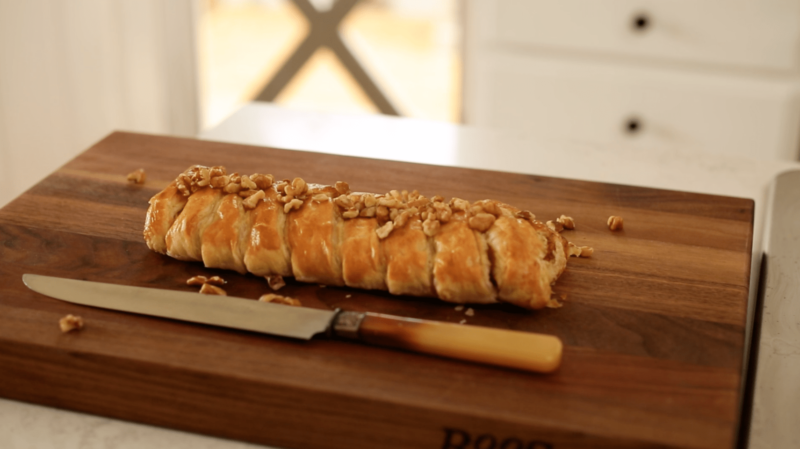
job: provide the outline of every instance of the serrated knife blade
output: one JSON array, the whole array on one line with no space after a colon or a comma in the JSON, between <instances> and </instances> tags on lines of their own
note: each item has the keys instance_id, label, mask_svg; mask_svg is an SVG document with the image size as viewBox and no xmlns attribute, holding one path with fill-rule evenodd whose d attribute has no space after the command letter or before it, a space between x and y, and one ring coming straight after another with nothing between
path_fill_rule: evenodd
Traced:
<instances>
[{"instance_id":1,"label":"serrated knife blade","mask_svg":"<svg viewBox=\"0 0 800 449\"><path fill-rule=\"evenodd\" d=\"M259 302L254 300L227 296L204 295L197 293L121 285L61 278L32 274L23 274L23 281L28 288L41 294L72 303L139 314L239 329L287 337L308 340L316 334L326 332L337 312L331 311Z\"/></svg>"}]
</instances>

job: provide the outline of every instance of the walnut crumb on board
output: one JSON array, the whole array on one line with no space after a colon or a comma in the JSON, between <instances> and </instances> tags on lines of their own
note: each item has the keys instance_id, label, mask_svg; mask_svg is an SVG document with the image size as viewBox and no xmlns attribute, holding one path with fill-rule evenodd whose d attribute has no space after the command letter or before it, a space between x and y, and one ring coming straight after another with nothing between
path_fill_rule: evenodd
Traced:
<instances>
[{"instance_id":1,"label":"walnut crumb on board","mask_svg":"<svg viewBox=\"0 0 800 449\"><path fill-rule=\"evenodd\" d=\"M458 311L462 311L464 308L464 306L462 305L459 305L455 306L454 310Z\"/></svg>"},{"instance_id":2,"label":"walnut crumb on board","mask_svg":"<svg viewBox=\"0 0 800 449\"><path fill-rule=\"evenodd\" d=\"M607 224L610 230L613 231L623 230L623 218L618 216L610 216L607 222Z\"/></svg>"},{"instance_id":3,"label":"walnut crumb on board","mask_svg":"<svg viewBox=\"0 0 800 449\"><path fill-rule=\"evenodd\" d=\"M302 306L301 302L297 299L269 293L261 296L258 301L262 302L266 302L294 306Z\"/></svg>"},{"instance_id":4,"label":"walnut crumb on board","mask_svg":"<svg viewBox=\"0 0 800 449\"><path fill-rule=\"evenodd\" d=\"M551 298L551 299L547 301L546 306L548 308L559 308L563 307L563 303L561 303L558 299L554 298Z\"/></svg>"},{"instance_id":5,"label":"walnut crumb on board","mask_svg":"<svg viewBox=\"0 0 800 449\"><path fill-rule=\"evenodd\" d=\"M213 276L209 278L205 276L200 275L198 276L194 276L187 280L187 285L199 285L208 284L220 286L224 285L228 282L218 276Z\"/></svg>"},{"instance_id":6,"label":"walnut crumb on board","mask_svg":"<svg viewBox=\"0 0 800 449\"><path fill-rule=\"evenodd\" d=\"M581 248L569 241L568 246L568 250L567 252L570 257L574 256L579 257L581 253Z\"/></svg>"},{"instance_id":7,"label":"walnut crumb on board","mask_svg":"<svg viewBox=\"0 0 800 449\"><path fill-rule=\"evenodd\" d=\"M269 285L272 290L276 291L285 286L286 284L282 276L280 275L270 275L265 277Z\"/></svg>"},{"instance_id":8,"label":"walnut crumb on board","mask_svg":"<svg viewBox=\"0 0 800 449\"><path fill-rule=\"evenodd\" d=\"M568 246L567 255L572 256L588 258L592 256L594 251L593 247L585 246L578 246L569 241Z\"/></svg>"},{"instance_id":9,"label":"walnut crumb on board","mask_svg":"<svg viewBox=\"0 0 800 449\"><path fill-rule=\"evenodd\" d=\"M468 321L466 319L462 319L459 323L460 324L464 324Z\"/></svg>"},{"instance_id":10,"label":"walnut crumb on board","mask_svg":"<svg viewBox=\"0 0 800 449\"><path fill-rule=\"evenodd\" d=\"M467 316L474 316L475 312L474 309L470 308L469 308L463 313Z\"/></svg>"},{"instance_id":11,"label":"walnut crumb on board","mask_svg":"<svg viewBox=\"0 0 800 449\"><path fill-rule=\"evenodd\" d=\"M208 283L204 283L200 289L199 293L203 294L214 295L227 296L226 291L212 284Z\"/></svg>"},{"instance_id":12,"label":"walnut crumb on board","mask_svg":"<svg viewBox=\"0 0 800 449\"><path fill-rule=\"evenodd\" d=\"M345 298L351 298L352 296L352 294L349 294L345 295Z\"/></svg>"},{"instance_id":13,"label":"walnut crumb on board","mask_svg":"<svg viewBox=\"0 0 800 449\"><path fill-rule=\"evenodd\" d=\"M144 184L146 180L146 175L145 170L141 168L132 172L127 175L127 180L132 183L137 184Z\"/></svg>"},{"instance_id":14,"label":"walnut crumb on board","mask_svg":"<svg viewBox=\"0 0 800 449\"><path fill-rule=\"evenodd\" d=\"M556 222L562 225L564 229L570 230L574 230L575 229L575 225L574 220L573 218L562 214L559 218L556 219Z\"/></svg>"},{"instance_id":15,"label":"walnut crumb on board","mask_svg":"<svg viewBox=\"0 0 800 449\"><path fill-rule=\"evenodd\" d=\"M84 326L84 322L81 316L76 316L69 314L60 319L59 324L61 331L65 333L75 330L81 330Z\"/></svg>"},{"instance_id":16,"label":"walnut crumb on board","mask_svg":"<svg viewBox=\"0 0 800 449\"><path fill-rule=\"evenodd\" d=\"M219 286L227 284L227 281L226 281L222 278L218 276L213 276L209 278L208 277L207 283Z\"/></svg>"}]
</instances>

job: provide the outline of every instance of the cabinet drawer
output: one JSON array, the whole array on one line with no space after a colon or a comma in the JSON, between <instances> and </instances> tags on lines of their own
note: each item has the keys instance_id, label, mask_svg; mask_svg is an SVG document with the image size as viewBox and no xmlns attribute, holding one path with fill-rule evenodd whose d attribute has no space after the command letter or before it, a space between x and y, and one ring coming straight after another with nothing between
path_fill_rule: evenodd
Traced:
<instances>
[{"instance_id":1,"label":"cabinet drawer","mask_svg":"<svg viewBox=\"0 0 800 449\"><path fill-rule=\"evenodd\" d=\"M465 101L465 111L468 122L475 125L527 130L540 136L598 143L641 146L665 146L683 149L700 149L721 154L770 159L796 160L798 153L797 125L800 121L800 95L795 81L764 81L760 79L659 70L616 64L602 64L550 59L529 60L509 55L492 55L473 67Z\"/></svg>"},{"instance_id":2,"label":"cabinet drawer","mask_svg":"<svg viewBox=\"0 0 800 449\"><path fill-rule=\"evenodd\" d=\"M614 55L698 63L729 65L775 70L798 70L798 50L800 42L800 0L558 0L499 0L492 2L474 0L470 14L482 14L484 18L479 20L486 24L482 34L488 43L513 46L542 47L597 52Z\"/></svg>"}]
</instances>

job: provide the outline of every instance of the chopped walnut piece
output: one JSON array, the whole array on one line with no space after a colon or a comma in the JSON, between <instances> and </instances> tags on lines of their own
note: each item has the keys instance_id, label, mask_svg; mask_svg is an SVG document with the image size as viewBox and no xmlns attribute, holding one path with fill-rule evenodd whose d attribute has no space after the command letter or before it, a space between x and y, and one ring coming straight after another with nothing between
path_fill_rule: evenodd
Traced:
<instances>
[{"instance_id":1,"label":"chopped walnut piece","mask_svg":"<svg viewBox=\"0 0 800 449\"><path fill-rule=\"evenodd\" d=\"M578 249L580 249L580 253L579 257L583 257L587 258L592 256L594 251L593 247L583 246Z\"/></svg>"},{"instance_id":2,"label":"chopped walnut piece","mask_svg":"<svg viewBox=\"0 0 800 449\"><path fill-rule=\"evenodd\" d=\"M200 275L198 276L194 276L190 278L186 281L186 284L191 286L202 285L208 282L208 278L205 276Z\"/></svg>"},{"instance_id":3,"label":"chopped walnut piece","mask_svg":"<svg viewBox=\"0 0 800 449\"><path fill-rule=\"evenodd\" d=\"M200 187L205 187L209 185L210 185L210 180L211 178L210 173L210 169L206 168L202 168L200 171L200 178L197 182L197 186Z\"/></svg>"},{"instance_id":4,"label":"chopped walnut piece","mask_svg":"<svg viewBox=\"0 0 800 449\"><path fill-rule=\"evenodd\" d=\"M292 199L292 200L284 205L284 212L287 213L294 209L294 210L298 209L303 205L303 201L298 199Z\"/></svg>"},{"instance_id":5,"label":"chopped walnut piece","mask_svg":"<svg viewBox=\"0 0 800 449\"><path fill-rule=\"evenodd\" d=\"M420 197L420 198L415 199L408 202L407 204L409 208L418 208L426 205L430 202L429 201L428 199L424 197Z\"/></svg>"},{"instance_id":6,"label":"chopped walnut piece","mask_svg":"<svg viewBox=\"0 0 800 449\"><path fill-rule=\"evenodd\" d=\"M201 167L196 165L191 167L178 176L183 178L187 185L195 183L201 179L201 175L199 169Z\"/></svg>"},{"instance_id":7,"label":"chopped walnut piece","mask_svg":"<svg viewBox=\"0 0 800 449\"><path fill-rule=\"evenodd\" d=\"M132 172L127 175L127 180L135 184L143 184L146 179L146 175L145 170L141 168Z\"/></svg>"},{"instance_id":8,"label":"chopped walnut piece","mask_svg":"<svg viewBox=\"0 0 800 449\"><path fill-rule=\"evenodd\" d=\"M281 193L286 193L286 189L290 184L289 185L289 180L281 180L276 186L276 190Z\"/></svg>"},{"instance_id":9,"label":"chopped walnut piece","mask_svg":"<svg viewBox=\"0 0 800 449\"><path fill-rule=\"evenodd\" d=\"M536 217L533 213L527 210L523 210L523 211L518 212L514 215L518 218L524 219L530 221L534 221Z\"/></svg>"},{"instance_id":10,"label":"chopped walnut piece","mask_svg":"<svg viewBox=\"0 0 800 449\"><path fill-rule=\"evenodd\" d=\"M183 193L186 191L190 191L189 190L191 184L191 181L186 175L182 174L175 179L177 189Z\"/></svg>"},{"instance_id":11,"label":"chopped walnut piece","mask_svg":"<svg viewBox=\"0 0 800 449\"><path fill-rule=\"evenodd\" d=\"M463 313L467 316L471 316L470 317L475 315L475 313L474 309L470 308L469 308Z\"/></svg>"},{"instance_id":12,"label":"chopped walnut piece","mask_svg":"<svg viewBox=\"0 0 800 449\"><path fill-rule=\"evenodd\" d=\"M439 195L436 195L432 197L431 201L434 202L443 202L444 200L444 198L443 197Z\"/></svg>"},{"instance_id":13,"label":"chopped walnut piece","mask_svg":"<svg viewBox=\"0 0 800 449\"><path fill-rule=\"evenodd\" d=\"M257 189L265 190L272 186L274 182L274 178L271 174L264 175L266 174L254 174L249 177L251 181L255 184Z\"/></svg>"},{"instance_id":14,"label":"chopped walnut piece","mask_svg":"<svg viewBox=\"0 0 800 449\"><path fill-rule=\"evenodd\" d=\"M391 233L394 228L394 223L390 221L389 221L375 231L380 239L385 239Z\"/></svg>"},{"instance_id":15,"label":"chopped walnut piece","mask_svg":"<svg viewBox=\"0 0 800 449\"><path fill-rule=\"evenodd\" d=\"M376 209L376 218L380 221L384 221L388 219L390 214L388 208L384 206L378 206Z\"/></svg>"},{"instance_id":16,"label":"chopped walnut piece","mask_svg":"<svg viewBox=\"0 0 800 449\"><path fill-rule=\"evenodd\" d=\"M463 305L459 305L455 306L454 310L457 311L461 311L465 308L464 307Z\"/></svg>"},{"instance_id":17,"label":"chopped walnut piece","mask_svg":"<svg viewBox=\"0 0 800 449\"><path fill-rule=\"evenodd\" d=\"M328 194L324 193L320 193L318 194L317 194L312 197L312 201L319 202L327 201L329 198Z\"/></svg>"},{"instance_id":18,"label":"chopped walnut piece","mask_svg":"<svg viewBox=\"0 0 800 449\"><path fill-rule=\"evenodd\" d=\"M408 210L406 210L399 214L393 221L395 225L395 227L401 227L405 225L412 214L412 212Z\"/></svg>"},{"instance_id":19,"label":"chopped walnut piece","mask_svg":"<svg viewBox=\"0 0 800 449\"><path fill-rule=\"evenodd\" d=\"M393 198L381 197L380 199L379 197L378 202L377 201L378 206L382 206L390 208L396 208L400 206L401 204L399 201Z\"/></svg>"},{"instance_id":20,"label":"chopped walnut piece","mask_svg":"<svg viewBox=\"0 0 800 449\"><path fill-rule=\"evenodd\" d=\"M562 214L559 218L556 219L556 222L561 224L562 225L564 229L570 230L574 230L575 229L575 225L574 220L573 218Z\"/></svg>"},{"instance_id":21,"label":"chopped walnut piece","mask_svg":"<svg viewBox=\"0 0 800 449\"><path fill-rule=\"evenodd\" d=\"M227 175L227 172L225 167L221 166L215 166L210 168L209 174L210 178L218 177Z\"/></svg>"},{"instance_id":22,"label":"chopped walnut piece","mask_svg":"<svg viewBox=\"0 0 800 449\"><path fill-rule=\"evenodd\" d=\"M376 212L376 207L372 206L373 207L367 207L364 209L360 211L359 216L364 217L371 218L375 216Z\"/></svg>"},{"instance_id":23,"label":"chopped walnut piece","mask_svg":"<svg viewBox=\"0 0 800 449\"><path fill-rule=\"evenodd\" d=\"M352 294L349 294L345 295L345 298L351 298L352 296Z\"/></svg>"},{"instance_id":24,"label":"chopped walnut piece","mask_svg":"<svg viewBox=\"0 0 800 449\"><path fill-rule=\"evenodd\" d=\"M210 295L214 295L227 296L226 291L221 288L210 283L204 283L200 289L198 293Z\"/></svg>"},{"instance_id":25,"label":"chopped walnut piece","mask_svg":"<svg viewBox=\"0 0 800 449\"><path fill-rule=\"evenodd\" d=\"M238 194L239 196L243 198L247 198L251 196L256 194L259 191L257 190L241 190Z\"/></svg>"},{"instance_id":26,"label":"chopped walnut piece","mask_svg":"<svg viewBox=\"0 0 800 449\"><path fill-rule=\"evenodd\" d=\"M462 325L466 323L467 321L466 319L462 319L459 323L459 324L463 324Z\"/></svg>"},{"instance_id":27,"label":"chopped walnut piece","mask_svg":"<svg viewBox=\"0 0 800 449\"><path fill-rule=\"evenodd\" d=\"M337 192L341 195L345 195L350 192L350 189L348 183L341 181L337 181L334 186Z\"/></svg>"},{"instance_id":28,"label":"chopped walnut piece","mask_svg":"<svg viewBox=\"0 0 800 449\"><path fill-rule=\"evenodd\" d=\"M552 298L547 301L546 306L548 308L559 308L563 307L563 303L562 303L555 298Z\"/></svg>"},{"instance_id":29,"label":"chopped walnut piece","mask_svg":"<svg viewBox=\"0 0 800 449\"><path fill-rule=\"evenodd\" d=\"M559 233L563 231L564 227L561 223L550 220L551 221L547 221L546 226L553 231Z\"/></svg>"},{"instance_id":30,"label":"chopped walnut piece","mask_svg":"<svg viewBox=\"0 0 800 449\"><path fill-rule=\"evenodd\" d=\"M370 194L368 194L364 196L364 205L367 207L373 207L377 205L377 200L374 195Z\"/></svg>"},{"instance_id":31,"label":"chopped walnut piece","mask_svg":"<svg viewBox=\"0 0 800 449\"><path fill-rule=\"evenodd\" d=\"M242 203L244 208L249 210L253 209L264 199L266 195L263 190L258 190L258 191L246 198Z\"/></svg>"},{"instance_id":32,"label":"chopped walnut piece","mask_svg":"<svg viewBox=\"0 0 800 449\"><path fill-rule=\"evenodd\" d=\"M285 305L294 306L302 306L301 302L297 299L283 296L271 293L269 293L261 296L258 301Z\"/></svg>"},{"instance_id":33,"label":"chopped walnut piece","mask_svg":"<svg viewBox=\"0 0 800 449\"><path fill-rule=\"evenodd\" d=\"M576 245L569 241L568 246L568 256L575 256L579 257L581 254L581 247L580 247Z\"/></svg>"},{"instance_id":34,"label":"chopped walnut piece","mask_svg":"<svg viewBox=\"0 0 800 449\"><path fill-rule=\"evenodd\" d=\"M230 194L234 194L237 193L242 190L242 189L241 185L233 182L228 183L223 189L223 191Z\"/></svg>"},{"instance_id":35,"label":"chopped walnut piece","mask_svg":"<svg viewBox=\"0 0 800 449\"><path fill-rule=\"evenodd\" d=\"M432 217L433 215L429 215L427 219L422 224L424 234L427 236L432 237L436 235L440 229L441 225L439 221L434 218L433 220Z\"/></svg>"},{"instance_id":36,"label":"chopped walnut piece","mask_svg":"<svg viewBox=\"0 0 800 449\"><path fill-rule=\"evenodd\" d=\"M265 277L271 289L276 291L285 286L286 284L282 276L278 275L270 275Z\"/></svg>"},{"instance_id":37,"label":"chopped walnut piece","mask_svg":"<svg viewBox=\"0 0 800 449\"><path fill-rule=\"evenodd\" d=\"M84 322L81 316L76 316L69 314L59 319L59 325L62 332L66 333L75 330L81 330L84 326Z\"/></svg>"},{"instance_id":38,"label":"chopped walnut piece","mask_svg":"<svg viewBox=\"0 0 800 449\"><path fill-rule=\"evenodd\" d=\"M610 216L607 222L607 224L610 230L613 231L623 230L623 218L618 216Z\"/></svg>"},{"instance_id":39,"label":"chopped walnut piece","mask_svg":"<svg viewBox=\"0 0 800 449\"><path fill-rule=\"evenodd\" d=\"M238 174L240 173L235 172L229 176L229 179L231 183L240 184L241 182L241 175Z\"/></svg>"},{"instance_id":40,"label":"chopped walnut piece","mask_svg":"<svg viewBox=\"0 0 800 449\"><path fill-rule=\"evenodd\" d=\"M476 203L482 207L484 212L489 213L497 217L502 216L502 210L499 205L497 201L488 200L484 200Z\"/></svg>"},{"instance_id":41,"label":"chopped walnut piece","mask_svg":"<svg viewBox=\"0 0 800 449\"><path fill-rule=\"evenodd\" d=\"M343 218L348 219L354 218L358 217L359 213L359 211L354 209L353 210L349 210L342 213Z\"/></svg>"},{"instance_id":42,"label":"chopped walnut piece","mask_svg":"<svg viewBox=\"0 0 800 449\"><path fill-rule=\"evenodd\" d=\"M437 219L441 222L445 223L449 222L452 217L452 210L449 206L445 206L437 211ZM442 204L440 203L435 203L438 204Z\"/></svg>"},{"instance_id":43,"label":"chopped walnut piece","mask_svg":"<svg viewBox=\"0 0 800 449\"><path fill-rule=\"evenodd\" d=\"M220 176L212 177L210 181L210 186L213 188L224 188L229 182L229 177L226 175L222 175L224 176Z\"/></svg>"},{"instance_id":44,"label":"chopped walnut piece","mask_svg":"<svg viewBox=\"0 0 800 449\"><path fill-rule=\"evenodd\" d=\"M348 196L344 195L340 195L334 199L334 203L338 206L343 209L350 209L354 207L354 203Z\"/></svg>"},{"instance_id":45,"label":"chopped walnut piece","mask_svg":"<svg viewBox=\"0 0 800 449\"><path fill-rule=\"evenodd\" d=\"M297 177L292 181L291 185L293 192L294 190L295 195L300 195L304 194L307 190L307 185L305 181L301 178Z\"/></svg>"},{"instance_id":46,"label":"chopped walnut piece","mask_svg":"<svg viewBox=\"0 0 800 449\"><path fill-rule=\"evenodd\" d=\"M206 283L219 286L227 284L227 281L226 281L222 278L218 276L211 276L206 282Z\"/></svg>"},{"instance_id":47,"label":"chopped walnut piece","mask_svg":"<svg viewBox=\"0 0 800 449\"><path fill-rule=\"evenodd\" d=\"M242 188L251 190L255 190L258 188L255 182L251 180L251 179L248 175L244 175L242 176L241 177L241 184Z\"/></svg>"},{"instance_id":48,"label":"chopped walnut piece","mask_svg":"<svg viewBox=\"0 0 800 449\"><path fill-rule=\"evenodd\" d=\"M457 198L452 198L450 204L452 210L461 211L468 211L470 207L470 205L469 201Z\"/></svg>"},{"instance_id":49,"label":"chopped walnut piece","mask_svg":"<svg viewBox=\"0 0 800 449\"><path fill-rule=\"evenodd\" d=\"M487 213L480 213L468 219L469 227L480 232L484 232L488 230L494 223L496 219L494 215Z\"/></svg>"}]
</instances>

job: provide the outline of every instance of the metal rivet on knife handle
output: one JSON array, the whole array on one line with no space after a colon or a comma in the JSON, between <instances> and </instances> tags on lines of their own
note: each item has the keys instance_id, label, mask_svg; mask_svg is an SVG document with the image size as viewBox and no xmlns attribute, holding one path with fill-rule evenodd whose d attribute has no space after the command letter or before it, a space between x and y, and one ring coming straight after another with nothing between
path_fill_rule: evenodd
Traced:
<instances>
[{"instance_id":1,"label":"metal rivet on knife handle","mask_svg":"<svg viewBox=\"0 0 800 449\"><path fill-rule=\"evenodd\" d=\"M357 340L359 337L359 328L367 313L348 311L339 311L333 320L332 330L335 336L344 338Z\"/></svg>"}]
</instances>

